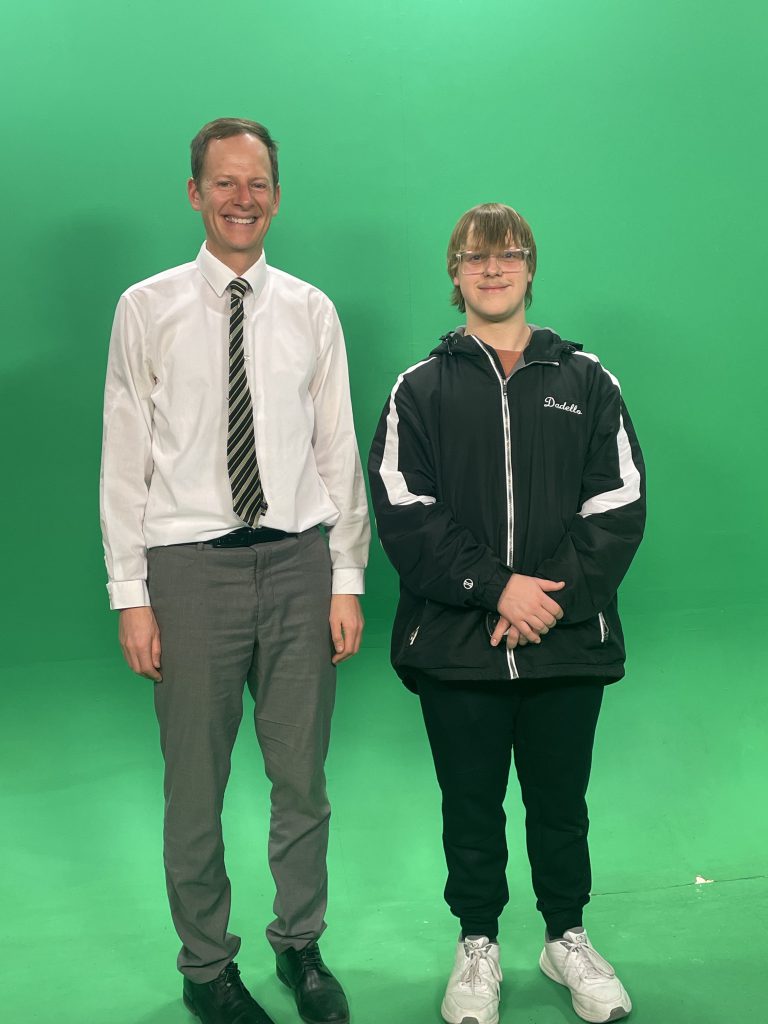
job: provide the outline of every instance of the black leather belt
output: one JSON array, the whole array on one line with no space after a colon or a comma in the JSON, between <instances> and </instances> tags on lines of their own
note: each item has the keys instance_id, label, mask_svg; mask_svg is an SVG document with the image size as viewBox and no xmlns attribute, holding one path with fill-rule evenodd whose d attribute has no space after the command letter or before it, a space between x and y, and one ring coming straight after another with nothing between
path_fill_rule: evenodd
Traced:
<instances>
[{"instance_id":1,"label":"black leather belt","mask_svg":"<svg viewBox=\"0 0 768 1024\"><path fill-rule=\"evenodd\" d=\"M209 547L222 548L251 546L257 544L278 541L298 536L296 533L290 533L275 529L264 527L254 529L249 527L242 527L232 532L202 543Z\"/></svg>"}]
</instances>

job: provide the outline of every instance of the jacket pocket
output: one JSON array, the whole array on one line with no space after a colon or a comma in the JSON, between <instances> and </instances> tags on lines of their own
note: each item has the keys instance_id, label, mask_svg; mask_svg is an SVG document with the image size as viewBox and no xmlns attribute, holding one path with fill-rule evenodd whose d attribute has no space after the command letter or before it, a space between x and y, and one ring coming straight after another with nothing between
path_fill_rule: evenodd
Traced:
<instances>
[{"instance_id":1,"label":"jacket pocket","mask_svg":"<svg viewBox=\"0 0 768 1024\"><path fill-rule=\"evenodd\" d=\"M604 645L609 635L610 631L605 618L603 612L598 613L598 621L600 632L600 643Z\"/></svg>"},{"instance_id":2,"label":"jacket pocket","mask_svg":"<svg viewBox=\"0 0 768 1024\"><path fill-rule=\"evenodd\" d=\"M485 612L480 609L469 609L426 600L421 608L416 608L404 622L405 627L400 634L400 640L393 660L396 667L411 668L425 670L447 667L453 669L465 669L471 672L485 665L490 655L496 654L495 649L490 648L485 628Z\"/></svg>"}]
</instances>

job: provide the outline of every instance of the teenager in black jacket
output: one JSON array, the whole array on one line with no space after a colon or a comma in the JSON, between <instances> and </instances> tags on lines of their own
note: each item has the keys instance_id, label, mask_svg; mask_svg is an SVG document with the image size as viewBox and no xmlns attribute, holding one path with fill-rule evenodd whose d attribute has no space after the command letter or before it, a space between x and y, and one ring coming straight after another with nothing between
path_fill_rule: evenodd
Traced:
<instances>
[{"instance_id":1,"label":"teenager in black jacket","mask_svg":"<svg viewBox=\"0 0 768 1024\"><path fill-rule=\"evenodd\" d=\"M453 301L466 316L466 326L446 335L426 359L400 374L384 409L371 449L369 472L380 540L401 579L401 593L392 634L392 664L407 686L419 695L443 798L444 844L448 873L445 896L462 929L441 1012L447 1024L497 1024L500 980L498 919L507 900L504 798L513 757L526 811L527 846L538 907L547 927L539 967L552 979L570 988L575 1013L590 1022L616 1021L629 1013L632 1002L612 968L591 946L581 920L591 887L586 797L595 729L605 685L624 676L624 645L615 594L642 537L645 513L644 466L617 379L579 346L525 322L536 268L536 245L528 223L510 207L488 203L469 210L457 223L448 247L448 271L454 285Z\"/></svg>"}]
</instances>

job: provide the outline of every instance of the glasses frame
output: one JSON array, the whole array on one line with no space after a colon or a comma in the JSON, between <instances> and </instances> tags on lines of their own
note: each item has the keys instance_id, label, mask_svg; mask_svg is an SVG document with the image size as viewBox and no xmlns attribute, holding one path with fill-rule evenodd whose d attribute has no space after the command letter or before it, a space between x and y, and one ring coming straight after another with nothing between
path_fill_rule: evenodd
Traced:
<instances>
[{"instance_id":1,"label":"glasses frame","mask_svg":"<svg viewBox=\"0 0 768 1024\"><path fill-rule=\"evenodd\" d=\"M502 273L516 274L522 271L523 265L527 263L531 255L531 249L526 247L511 247L503 251L521 253L523 258L516 265L505 267L498 254L489 252L485 254L483 265L477 269L467 269L468 265L464 259L470 255L482 255L482 250L465 250L454 253L454 257L458 260L458 264L465 274L476 276L483 273L488 269L491 257L495 259Z\"/></svg>"}]
</instances>

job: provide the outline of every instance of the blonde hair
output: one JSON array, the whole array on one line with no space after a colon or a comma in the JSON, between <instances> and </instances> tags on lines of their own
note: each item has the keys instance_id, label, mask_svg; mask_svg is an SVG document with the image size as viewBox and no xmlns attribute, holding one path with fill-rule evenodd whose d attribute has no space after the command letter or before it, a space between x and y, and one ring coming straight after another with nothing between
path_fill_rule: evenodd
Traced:
<instances>
[{"instance_id":1,"label":"blonde hair","mask_svg":"<svg viewBox=\"0 0 768 1024\"><path fill-rule=\"evenodd\" d=\"M475 206L464 214L456 224L451 235L447 252L447 270L452 281L458 275L459 261L457 253L464 250L470 237L472 247L481 250L502 249L512 244L531 251L527 259L531 279L528 283L525 298L525 308L529 307L532 301L532 282L536 272L537 252L532 230L526 220L514 208L498 203L487 203ZM451 301L462 313L466 308L460 288L454 284Z\"/></svg>"}]
</instances>

